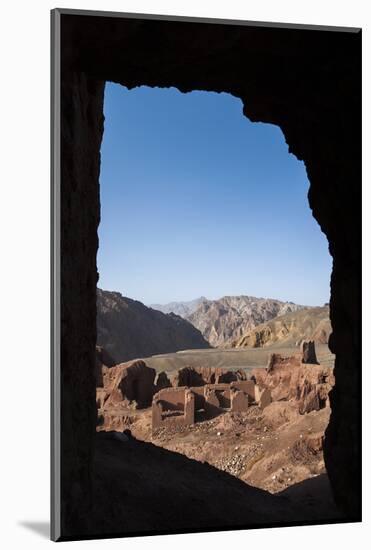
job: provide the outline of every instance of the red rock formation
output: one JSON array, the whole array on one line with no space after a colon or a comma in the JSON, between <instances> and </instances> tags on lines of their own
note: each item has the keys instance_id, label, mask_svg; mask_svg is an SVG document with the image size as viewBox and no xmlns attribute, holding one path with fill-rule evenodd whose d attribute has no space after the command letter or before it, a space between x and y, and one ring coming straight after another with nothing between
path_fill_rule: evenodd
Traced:
<instances>
[{"instance_id":1,"label":"red rock formation","mask_svg":"<svg viewBox=\"0 0 371 550\"><path fill-rule=\"evenodd\" d=\"M104 404L105 408L133 405L138 408L150 406L155 389L154 382L156 374L155 369L148 367L144 361L137 360L128 363L124 363L110 368L103 367L103 380L106 396Z\"/></svg>"},{"instance_id":2,"label":"red rock formation","mask_svg":"<svg viewBox=\"0 0 371 550\"><path fill-rule=\"evenodd\" d=\"M318 410L328 405L328 393L334 384L334 379L332 369L316 364L302 364L302 354L297 354L290 357L283 357L278 354L272 354L269 359L267 369L253 369L252 375L260 387L271 389L272 401L293 401L297 403L300 413L303 414L314 410Z\"/></svg>"},{"instance_id":3,"label":"red rock formation","mask_svg":"<svg viewBox=\"0 0 371 550\"><path fill-rule=\"evenodd\" d=\"M193 387L202 386L206 384L214 384L229 383L235 381L246 380L246 376L244 372L240 370L236 371L229 371L221 368L209 367L200 367L196 368L192 367L185 367L179 370L173 379L172 384L175 387L183 387L181 386Z\"/></svg>"},{"instance_id":4,"label":"red rock formation","mask_svg":"<svg viewBox=\"0 0 371 550\"><path fill-rule=\"evenodd\" d=\"M157 374L155 384L155 393L159 392L162 389L166 388L171 387L171 383L166 373L167 372L162 371L161 372Z\"/></svg>"}]
</instances>

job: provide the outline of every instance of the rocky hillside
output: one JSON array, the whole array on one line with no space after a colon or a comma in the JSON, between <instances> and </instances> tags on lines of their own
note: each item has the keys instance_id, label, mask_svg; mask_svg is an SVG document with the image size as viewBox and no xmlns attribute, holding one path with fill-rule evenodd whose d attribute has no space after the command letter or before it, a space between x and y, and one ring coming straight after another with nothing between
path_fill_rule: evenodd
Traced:
<instances>
[{"instance_id":1,"label":"rocky hillside","mask_svg":"<svg viewBox=\"0 0 371 550\"><path fill-rule=\"evenodd\" d=\"M248 331L241 337L232 342L232 347L240 348L247 347L251 347L255 348L269 346L276 344L283 344L288 345L297 344L304 339L310 339L319 344L327 344L329 336L332 331L329 315L329 309L326 305L325 307L315 307L292 312L279 316Z\"/></svg>"},{"instance_id":2,"label":"rocky hillside","mask_svg":"<svg viewBox=\"0 0 371 550\"><path fill-rule=\"evenodd\" d=\"M206 297L201 297L190 301L176 302L171 302L163 305L159 304L153 304L149 307L161 311L166 314L173 313L182 317L186 318L190 315L199 307L202 302L207 301Z\"/></svg>"},{"instance_id":3,"label":"rocky hillside","mask_svg":"<svg viewBox=\"0 0 371 550\"><path fill-rule=\"evenodd\" d=\"M111 292L97 289L97 345L103 347L117 364L131 359L146 357L157 354L170 353L186 349L201 349L210 347L208 343L194 326L186 320L172 313L166 314L148 307L140 302L124 297L119 292Z\"/></svg>"},{"instance_id":4,"label":"rocky hillside","mask_svg":"<svg viewBox=\"0 0 371 550\"><path fill-rule=\"evenodd\" d=\"M248 296L226 296L217 300L203 300L195 311L186 317L202 334L205 339L214 347L230 347L232 342L240 338L256 326L280 315L300 309L304 307L290 302L284 302L272 299L257 298Z\"/></svg>"}]
</instances>

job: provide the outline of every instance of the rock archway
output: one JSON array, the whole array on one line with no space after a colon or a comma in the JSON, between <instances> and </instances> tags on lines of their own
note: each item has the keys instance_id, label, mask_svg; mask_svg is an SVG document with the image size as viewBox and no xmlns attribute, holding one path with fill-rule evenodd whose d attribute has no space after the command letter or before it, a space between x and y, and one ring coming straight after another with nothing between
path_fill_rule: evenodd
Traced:
<instances>
[{"instance_id":1,"label":"rock archway","mask_svg":"<svg viewBox=\"0 0 371 550\"><path fill-rule=\"evenodd\" d=\"M177 18L141 19L130 17L79 15L70 10L58 10L54 15L57 41L60 31L61 47L61 282L61 443L63 451L61 465L62 524L64 532L75 532L88 522L96 417L94 371L95 359L96 316L95 296L97 279L96 256L98 244L100 147L103 130L103 97L105 81L114 81L130 88L141 85L166 87L173 86L184 92L199 90L230 93L242 99L246 116L254 122L268 122L280 126L292 153L305 162L310 184L309 203L315 218L328 239L333 262L330 309L333 331L330 346L336 357L335 370L336 386L331 395L332 414L326 434L325 460L335 499L350 520L359 520L361 511L360 428L361 324L361 63L361 32L355 29L339 30L264 27L251 24L232 25L213 21L186 22Z\"/></svg>"}]
</instances>

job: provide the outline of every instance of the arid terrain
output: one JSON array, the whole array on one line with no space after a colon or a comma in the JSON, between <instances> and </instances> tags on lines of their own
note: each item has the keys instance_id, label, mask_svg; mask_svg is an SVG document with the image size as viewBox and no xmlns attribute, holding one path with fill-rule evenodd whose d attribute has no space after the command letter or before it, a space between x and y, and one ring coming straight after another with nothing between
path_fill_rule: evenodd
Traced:
<instances>
[{"instance_id":1,"label":"arid terrain","mask_svg":"<svg viewBox=\"0 0 371 550\"><path fill-rule=\"evenodd\" d=\"M215 491L237 491L248 504L250 491L264 491L254 494L254 499L261 499L261 509L256 518L308 518L337 517L327 478L323 455L323 441L330 414L328 394L334 383L333 371L334 357L327 346L331 328L328 307L304 307L289 302L240 296L211 301L205 298L149 307L114 292L98 291L97 403L98 434L97 460L109 463L114 459L113 471L120 452L120 473L124 469L129 477L138 477L143 456L159 456L174 479L177 461L197 478L200 485L206 482L203 506L211 506L207 494L213 493L206 479L218 479L221 484ZM164 482L168 472L161 473L155 463L142 461L140 471L153 475L154 469ZM272 503L265 495L278 495ZM133 485L133 499L139 498ZM235 510L233 524L238 515Z\"/></svg>"},{"instance_id":2,"label":"arid terrain","mask_svg":"<svg viewBox=\"0 0 371 550\"><path fill-rule=\"evenodd\" d=\"M324 409L303 415L298 414L293 405L283 403L273 403L262 412L253 407L247 413L225 413L219 417L198 423L186 428L171 429L167 428L160 429L156 434L152 436L150 408L139 411L128 411L124 421L119 421L114 411L107 411L107 416L111 413L110 428L120 430L129 429L136 439L149 442L174 452L180 453L201 462L207 462L213 466L237 477L250 485L275 493L302 481L325 473L322 451L322 438L329 419L329 409Z\"/></svg>"},{"instance_id":3,"label":"arid terrain","mask_svg":"<svg viewBox=\"0 0 371 550\"><path fill-rule=\"evenodd\" d=\"M156 355L168 355L179 351L186 352L183 357L166 357L164 361L170 362L170 367L161 370L173 370L185 365L184 361L189 359L192 365L196 360L211 366L243 367L243 361L249 365L264 365L268 353L251 355L250 349L277 347L288 350L299 345L303 339L313 339L317 345L327 344L331 329L328 306L318 307L307 307L290 302L247 296L226 296L218 300L209 300L203 297L187 302L173 302L162 306L157 304L149 307L138 301L124 296L119 293L97 289L97 344L105 349L117 363L137 358L146 358ZM188 354L192 349L197 354L202 350L211 349L226 350L243 348L247 350L247 356L215 354L197 356Z\"/></svg>"},{"instance_id":4,"label":"arid terrain","mask_svg":"<svg viewBox=\"0 0 371 550\"><path fill-rule=\"evenodd\" d=\"M243 350L217 350L191 351L153 357L144 361L136 361L114 367L103 367L102 389L98 391L99 431L115 430L119 432L129 430L134 438L209 464L238 478L244 482L272 493L277 493L300 482L325 474L322 448L324 432L328 423L330 411L327 395L332 383L332 367L333 357L325 344L316 348L316 361L320 364L306 365L298 362L298 348L270 348ZM263 408L253 403L244 411L223 410L218 416L208 418L201 412L196 414L194 423L186 426L163 425L154 431L152 421L151 396L166 386L182 386L183 382L179 377L181 372L225 372L228 365L228 371L246 379L255 378L261 387L266 386L273 396L272 401ZM138 398L134 393L138 379L142 380L142 394ZM275 369L268 372L267 367L272 356L277 363ZM126 369L130 375L122 380L122 373ZM199 360L202 356L213 357L213 360ZM192 357L195 365L189 364ZM231 357L228 364L225 357Z\"/></svg>"},{"instance_id":5,"label":"arid terrain","mask_svg":"<svg viewBox=\"0 0 371 550\"><path fill-rule=\"evenodd\" d=\"M166 371L169 375L173 372L179 369L187 366L196 367L215 367L231 369L243 369L249 372L252 368L259 367L265 367L267 363L269 355L273 352L277 352L285 355L290 355L298 350L297 346L277 343L273 345L259 348L220 349L220 348L200 350L186 350L173 353L156 355L145 358L147 365L154 368L157 372ZM322 365L329 366L333 366L334 361L334 357L329 350L327 344L316 344L317 357Z\"/></svg>"}]
</instances>

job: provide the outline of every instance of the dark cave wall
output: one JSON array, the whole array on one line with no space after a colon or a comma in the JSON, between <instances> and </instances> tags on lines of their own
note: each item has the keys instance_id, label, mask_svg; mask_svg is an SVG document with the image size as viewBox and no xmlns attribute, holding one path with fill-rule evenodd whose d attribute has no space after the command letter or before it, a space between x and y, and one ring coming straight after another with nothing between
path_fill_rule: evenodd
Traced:
<instances>
[{"instance_id":1,"label":"dark cave wall","mask_svg":"<svg viewBox=\"0 0 371 550\"><path fill-rule=\"evenodd\" d=\"M325 444L325 461L336 500L350 519L360 519L360 379L361 357L360 339L361 207L360 139L360 33L274 29L202 23L189 23L62 15L62 305L62 503L63 533L74 532L88 512L91 469L92 438L95 427L94 368L97 228L99 221L99 151L102 135L103 81L110 80L131 87L142 85L167 87L174 86L184 92L196 89L229 92L243 100L244 114L252 120L280 125L292 153L305 162L310 181L309 202L314 215L328 239L333 262L330 309L333 332L331 348L336 355L335 372L336 386L331 395L332 413Z\"/></svg>"},{"instance_id":2,"label":"dark cave wall","mask_svg":"<svg viewBox=\"0 0 371 550\"><path fill-rule=\"evenodd\" d=\"M91 465L96 421L95 393L96 389L94 366L95 362L96 320L96 287L97 279L96 256L98 244L97 229L99 221L99 185L100 147L103 130L103 97L104 83L92 81L83 74L73 73L63 79L61 90L62 127L61 132L61 345L61 443L62 449L61 472L62 533L78 533L82 530L89 530L89 511L91 507Z\"/></svg>"}]
</instances>

